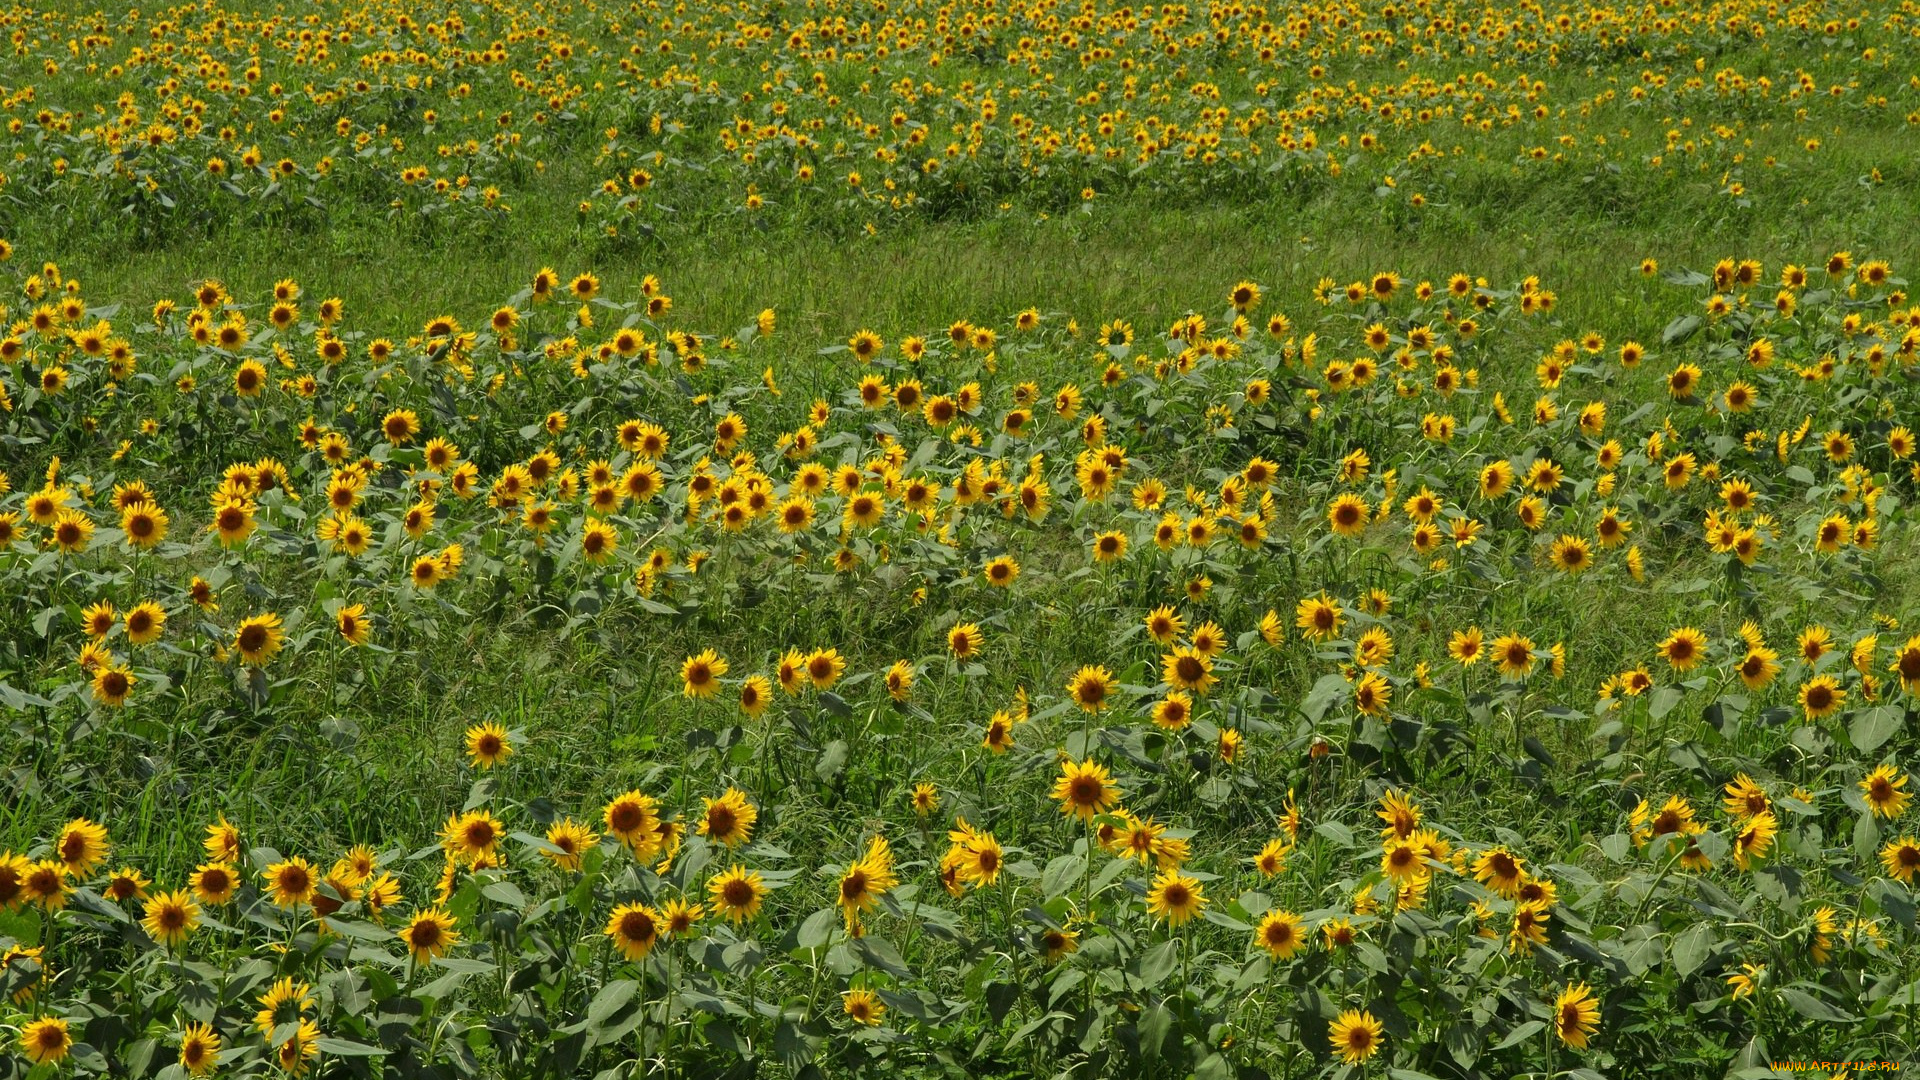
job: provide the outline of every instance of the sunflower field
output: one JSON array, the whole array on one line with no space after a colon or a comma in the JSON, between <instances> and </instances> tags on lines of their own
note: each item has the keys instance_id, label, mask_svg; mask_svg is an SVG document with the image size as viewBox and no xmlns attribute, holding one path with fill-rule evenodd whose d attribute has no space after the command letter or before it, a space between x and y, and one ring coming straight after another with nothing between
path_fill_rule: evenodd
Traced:
<instances>
[{"instance_id":1,"label":"sunflower field","mask_svg":"<svg viewBox=\"0 0 1920 1080\"><path fill-rule=\"evenodd\" d=\"M1115 0L531 0L213 0L148 7L37 1L0 8L0 630L0 1078L1122 1078L1841 1077L1920 1066L1920 532L1920 306L1905 277L1920 254L1920 5L1858 2L1414 0L1129 5Z\"/></svg>"}]
</instances>

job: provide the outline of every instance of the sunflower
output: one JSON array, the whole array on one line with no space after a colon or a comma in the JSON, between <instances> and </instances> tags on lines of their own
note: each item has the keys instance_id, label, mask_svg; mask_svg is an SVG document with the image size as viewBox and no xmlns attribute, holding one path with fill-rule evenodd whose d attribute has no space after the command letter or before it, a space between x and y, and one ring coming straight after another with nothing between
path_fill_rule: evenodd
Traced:
<instances>
[{"instance_id":1,"label":"sunflower","mask_svg":"<svg viewBox=\"0 0 1920 1080\"><path fill-rule=\"evenodd\" d=\"M607 832L634 851L634 858L644 861L659 849L660 803L640 792L627 792L622 796L616 796L607 806L603 819L607 824Z\"/></svg>"},{"instance_id":2,"label":"sunflower","mask_svg":"<svg viewBox=\"0 0 1920 1080\"><path fill-rule=\"evenodd\" d=\"M237 860L241 853L241 839L238 829L228 822L223 813L215 823L206 827L203 846L209 857L216 860L229 862Z\"/></svg>"},{"instance_id":3,"label":"sunflower","mask_svg":"<svg viewBox=\"0 0 1920 1080\"><path fill-rule=\"evenodd\" d=\"M1341 630L1344 616L1340 606L1323 591L1319 595L1301 600L1296 607L1296 626L1307 640L1322 641L1337 637Z\"/></svg>"},{"instance_id":4,"label":"sunflower","mask_svg":"<svg viewBox=\"0 0 1920 1080\"><path fill-rule=\"evenodd\" d=\"M137 680L130 670L124 666L104 664L96 670L92 682L92 697L102 705L118 708L125 705Z\"/></svg>"},{"instance_id":5,"label":"sunflower","mask_svg":"<svg viewBox=\"0 0 1920 1080\"><path fill-rule=\"evenodd\" d=\"M691 698L706 698L716 692L719 684L718 680L728 672L729 663L710 648L697 655L688 657L681 667L684 695Z\"/></svg>"},{"instance_id":6,"label":"sunflower","mask_svg":"<svg viewBox=\"0 0 1920 1080\"><path fill-rule=\"evenodd\" d=\"M1204 909L1208 902L1197 878L1180 875L1177 869L1167 869L1156 876L1147 894L1147 906L1149 914L1156 918L1166 919L1173 926L1180 926Z\"/></svg>"},{"instance_id":7,"label":"sunflower","mask_svg":"<svg viewBox=\"0 0 1920 1080\"><path fill-rule=\"evenodd\" d=\"M1379 1050L1382 1040L1382 1025L1370 1012L1358 1010L1345 1010L1329 1025L1329 1039L1333 1051L1348 1065L1360 1065L1374 1056Z\"/></svg>"},{"instance_id":8,"label":"sunflower","mask_svg":"<svg viewBox=\"0 0 1920 1080\"><path fill-rule=\"evenodd\" d=\"M739 705L742 712L751 719L763 714L770 703L772 692L771 684L765 676L755 675L742 680L739 692Z\"/></svg>"},{"instance_id":9,"label":"sunflower","mask_svg":"<svg viewBox=\"0 0 1920 1080\"><path fill-rule=\"evenodd\" d=\"M169 950L177 948L200 924L201 910L187 890L155 894L147 900L141 925L154 940Z\"/></svg>"},{"instance_id":10,"label":"sunflower","mask_svg":"<svg viewBox=\"0 0 1920 1080\"><path fill-rule=\"evenodd\" d=\"M56 860L49 859L31 863L22 862L15 864L14 871L18 876L16 903L36 905L49 912L64 908L74 888L64 864Z\"/></svg>"},{"instance_id":11,"label":"sunflower","mask_svg":"<svg viewBox=\"0 0 1920 1080\"><path fill-rule=\"evenodd\" d=\"M1911 884L1920 868L1920 840L1910 835L1888 843L1880 851L1880 860L1889 876L1904 883Z\"/></svg>"},{"instance_id":12,"label":"sunflower","mask_svg":"<svg viewBox=\"0 0 1920 1080\"><path fill-rule=\"evenodd\" d=\"M110 875L102 891L105 897L118 903L146 897L146 888L153 883L138 870L130 867L123 867Z\"/></svg>"},{"instance_id":13,"label":"sunflower","mask_svg":"<svg viewBox=\"0 0 1920 1080\"><path fill-rule=\"evenodd\" d=\"M195 897L200 903L211 906L223 905L231 900L239 887L240 880L231 863L224 861L217 861L200 865L189 877L189 885Z\"/></svg>"},{"instance_id":14,"label":"sunflower","mask_svg":"<svg viewBox=\"0 0 1920 1080\"><path fill-rule=\"evenodd\" d=\"M1779 654L1763 645L1750 649L1737 667L1736 671L1744 685L1750 689L1762 689L1782 670L1777 660Z\"/></svg>"},{"instance_id":15,"label":"sunflower","mask_svg":"<svg viewBox=\"0 0 1920 1080\"><path fill-rule=\"evenodd\" d=\"M808 655L803 662L802 668L808 680L815 689L830 689L840 678L846 669L846 661L838 652L837 648L829 648L822 650L816 650Z\"/></svg>"},{"instance_id":16,"label":"sunflower","mask_svg":"<svg viewBox=\"0 0 1920 1080\"><path fill-rule=\"evenodd\" d=\"M1920 634L1908 639L1901 647L1888 670L1897 676L1904 691L1910 695L1920 695Z\"/></svg>"},{"instance_id":17,"label":"sunflower","mask_svg":"<svg viewBox=\"0 0 1920 1080\"><path fill-rule=\"evenodd\" d=\"M249 617L241 622L236 630L233 647L240 655L244 663L255 667L263 666L274 658L284 646L285 637L280 616L271 614Z\"/></svg>"},{"instance_id":18,"label":"sunflower","mask_svg":"<svg viewBox=\"0 0 1920 1080\"><path fill-rule=\"evenodd\" d=\"M445 954L459 939L454 918L442 908L435 908L416 913L409 923L396 932L396 936L404 942L415 964L424 965Z\"/></svg>"},{"instance_id":19,"label":"sunflower","mask_svg":"<svg viewBox=\"0 0 1920 1080\"><path fill-rule=\"evenodd\" d=\"M52 1064L65 1060L72 1046L72 1041L67 1020L55 1017L44 1017L29 1022L20 1029L19 1044L21 1051L34 1065Z\"/></svg>"},{"instance_id":20,"label":"sunflower","mask_svg":"<svg viewBox=\"0 0 1920 1080\"><path fill-rule=\"evenodd\" d=\"M261 875L271 892L274 903L281 907L292 907L313 902L318 884L318 876L313 866L301 856L294 857L269 865Z\"/></svg>"},{"instance_id":21,"label":"sunflower","mask_svg":"<svg viewBox=\"0 0 1920 1080\"><path fill-rule=\"evenodd\" d=\"M1151 718L1153 723L1164 730L1176 731L1186 728L1193 720L1193 702L1191 697L1181 691L1172 691L1153 707Z\"/></svg>"},{"instance_id":22,"label":"sunflower","mask_svg":"<svg viewBox=\"0 0 1920 1080\"><path fill-rule=\"evenodd\" d=\"M1525 874L1524 860L1500 846L1485 851L1476 858L1473 865L1476 880L1501 896L1510 899L1517 894Z\"/></svg>"},{"instance_id":23,"label":"sunflower","mask_svg":"<svg viewBox=\"0 0 1920 1080\"><path fill-rule=\"evenodd\" d=\"M1858 783L1858 787L1873 816L1892 820L1902 816L1913 796L1904 790L1909 778L1901 774L1891 765L1883 764L1877 767Z\"/></svg>"},{"instance_id":24,"label":"sunflower","mask_svg":"<svg viewBox=\"0 0 1920 1080\"><path fill-rule=\"evenodd\" d=\"M1357 496L1344 493L1337 496L1329 506L1327 517L1330 525L1336 534L1346 537L1358 537L1365 531L1371 516L1366 502Z\"/></svg>"},{"instance_id":25,"label":"sunflower","mask_svg":"<svg viewBox=\"0 0 1920 1080\"><path fill-rule=\"evenodd\" d=\"M1276 960L1288 960L1304 946L1303 922L1296 914L1282 910L1272 910L1263 917L1255 932L1255 945L1264 949Z\"/></svg>"},{"instance_id":26,"label":"sunflower","mask_svg":"<svg viewBox=\"0 0 1920 1080\"><path fill-rule=\"evenodd\" d=\"M859 914L873 909L881 897L897 885L898 880L893 871L893 855L884 837L875 836L870 842L866 853L859 859L851 863L840 879L837 902L842 909L850 928L857 927Z\"/></svg>"},{"instance_id":27,"label":"sunflower","mask_svg":"<svg viewBox=\"0 0 1920 1080\"><path fill-rule=\"evenodd\" d=\"M199 1024L189 1023L182 1033L177 1063L189 1076L200 1077L210 1075L218 1064L221 1048L221 1038L210 1024Z\"/></svg>"},{"instance_id":28,"label":"sunflower","mask_svg":"<svg viewBox=\"0 0 1920 1080\"><path fill-rule=\"evenodd\" d=\"M1690 627L1682 627L1671 632L1657 647L1658 652L1675 671L1689 671L1703 661L1707 643L1706 637L1697 629Z\"/></svg>"},{"instance_id":29,"label":"sunflower","mask_svg":"<svg viewBox=\"0 0 1920 1080\"><path fill-rule=\"evenodd\" d=\"M1514 632L1497 637L1489 646L1492 655L1497 662L1502 673L1510 680L1523 679L1529 674L1534 664L1534 643L1528 638Z\"/></svg>"},{"instance_id":30,"label":"sunflower","mask_svg":"<svg viewBox=\"0 0 1920 1080\"><path fill-rule=\"evenodd\" d=\"M94 529L92 521L79 511L63 510L54 521L47 543L66 554L78 554L84 551L90 542Z\"/></svg>"},{"instance_id":31,"label":"sunflower","mask_svg":"<svg viewBox=\"0 0 1920 1080\"><path fill-rule=\"evenodd\" d=\"M1599 1004L1588 985L1582 983L1563 989L1556 997L1553 1008L1555 1032L1561 1042L1576 1049L1587 1049L1590 1038L1598 1030Z\"/></svg>"},{"instance_id":32,"label":"sunflower","mask_svg":"<svg viewBox=\"0 0 1920 1080\"><path fill-rule=\"evenodd\" d=\"M599 842L599 836L587 827L574 821L569 817L556 822L548 829L545 839L556 850L543 852L549 860L561 869L573 871L580 869L583 856Z\"/></svg>"},{"instance_id":33,"label":"sunflower","mask_svg":"<svg viewBox=\"0 0 1920 1080\"><path fill-rule=\"evenodd\" d=\"M1428 854L1426 846L1411 839L1388 838L1384 843L1380 866L1382 874L1401 885L1429 877L1432 871L1427 862Z\"/></svg>"},{"instance_id":34,"label":"sunflower","mask_svg":"<svg viewBox=\"0 0 1920 1080\"><path fill-rule=\"evenodd\" d=\"M721 913L729 921L737 924L755 918L759 912L768 891L759 872L736 866L708 881L708 893L715 911Z\"/></svg>"},{"instance_id":35,"label":"sunflower","mask_svg":"<svg viewBox=\"0 0 1920 1080\"><path fill-rule=\"evenodd\" d=\"M1807 720L1817 720L1832 714L1844 704L1847 693L1833 676L1821 675L1809 680L1799 688L1798 696Z\"/></svg>"},{"instance_id":36,"label":"sunflower","mask_svg":"<svg viewBox=\"0 0 1920 1080\"><path fill-rule=\"evenodd\" d=\"M991 886L996 883L1004 863L1004 850L992 833L974 829L962 819L957 819L956 827L947 834L954 846L942 863L953 865L957 880L976 886Z\"/></svg>"},{"instance_id":37,"label":"sunflower","mask_svg":"<svg viewBox=\"0 0 1920 1080\"><path fill-rule=\"evenodd\" d=\"M85 878L92 870L106 859L110 850L107 832L104 826L83 817L75 819L63 827L54 844L56 856L67 872L76 878Z\"/></svg>"},{"instance_id":38,"label":"sunflower","mask_svg":"<svg viewBox=\"0 0 1920 1080\"><path fill-rule=\"evenodd\" d=\"M1419 827L1421 820L1420 806L1412 801L1396 789L1390 789L1382 798L1379 808L1374 812L1383 822L1382 837L1404 839L1411 837Z\"/></svg>"},{"instance_id":39,"label":"sunflower","mask_svg":"<svg viewBox=\"0 0 1920 1080\"><path fill-rule=\"evenodd\" d=\"M502 763L515 752L507 731L497 723L490 722L468 728L465 733L467 752L471 762L476 768L487 769Z\"/></svg>"},{"instance_id":40,"label":"sunflower","mask_svg":"<svg viewBox=\"0 0 1920 1080\"><path fill-rule=\"evenodd\" d=\"M629 961L642 962L660 940L664 919L658 910L643 904L625 904L614 908L604 931L616 949Z\"/></svg>"},{"instance_id":41,"label":"sunflower","mask_svg":"<svg viewBox=\"0 0 1920 1080\"><path fill-rule=\"evenodd\" d=\"M1530 953L1534 946L1546 943L1546 926L1551 917L1546 904L1537 902L1516 904L1512 915L1508 937L1508 946L1510 951L1524 955Z\"/></svg>"},{"instance_id":42,"label":"sunflower","mask_svg":"<svg viewBox=\"0 0 1920 1080\"><path fill-rule=\"evenodd\" d=\"M704 812L697 828L697 833L729 848L734 848L749 841L758 816L758 810L748 799L745 793L731 787L718 799L706 799Z\"/></svg>"},{"instance_id":43,"label":"sunflower","mask_svg":"<svg viewBox=\"0 0 1920 1080\"><path fill-rule=\"evenodd\" d=\"M298 1023L294 1034L275 1048L275 1060L281 1071L294 1076L303 1075L307 1069L309 1061L318 1056L320 1049L318 1045L320 1035L317 1023L312 1018L301 1018Z\"/></svg>"},{"instance_id":44,"label":"sunflower","mask_svg":"<svg viewBox=\"0 0 1920 1080\"><path fill-rule=\"evenodd\" d=\"M1765 858L1778 832L1778 820L1770 810L1759 814L1748 820L1733 839L1733 854L1736 865L1743 870L1747 870L1753 860Z\"/></svg>"},{"instance_id":45,"label":"sunflower","mask_svg":"<svg viewBox=\"0 0 1920 1080\"><path fill-rule=\"evenodd\" d=\"M490 861L506 831L502 823L484 808L450 815L441 831L441 844L450 861L474 864L484 861Z\"/></svg>"},{"instance_id":46,"label":"sunflower","mask_svg":"<svg viewBox=\"0 0 1920 1080\"><path fill-rule=\"evenodd\" d=\"M1062 813L1079 817L1083 821L1090 822L1096 814L1104 813L1119 803L1121 792L1105 767L1091 760L1076 762L1069 760L1062 763L1062 771L1051 793L1051 797L1060 802Z\"/></svg>"},{"instance_id":47,"label":"sunflower","mask_svg":"<svg viewBox=\"0 0 1920 1080\"><path fill-rule=\"evenodd\" d=\"M843 992L843 1012L856 1023L870 1026L876 1026L882 1023L887 1007L870 991L856 989Z\"/></svg>"},{"instance_id":48,"label":"sunflower","mask_svg":"<svg viewBox=\"0 0 1920 1080\"><path fill-rule=\"evenodd\" d=\"M1770 810L1771 804L1766 792L1747 773L1741 773L1724 786L1723 810L1737 821L1743 822Z\"/></svg>"},{"instance_id":49,"label":"sunflower","mask_svg":"<svg viewBox=\"0 0 1920 1080\"><path fill-rule=\"evenodd\" d=\"M1367 672L1354 684L1353 699L1356 710L1365 716L1383 716L1392 700L1393 690L1386 678L1377 672Z\"/></svg>"}]
</instances>

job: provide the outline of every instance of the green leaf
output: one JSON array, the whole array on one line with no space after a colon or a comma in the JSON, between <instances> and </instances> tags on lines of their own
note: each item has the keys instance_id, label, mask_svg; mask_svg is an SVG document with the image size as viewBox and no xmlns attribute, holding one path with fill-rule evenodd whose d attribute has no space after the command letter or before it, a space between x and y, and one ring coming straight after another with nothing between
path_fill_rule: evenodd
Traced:
<instances>
[{"instance_id":1,"label":"green leaf","mask_svg":"<svg viewBox=\"0 0 1920 1080\"><path fill-rule=\"evenodd\" d=\"M1662 332L1662 345L1672 345L1684 341L1690 337L1699 329L1703 322L1700 316L1691 314L1677 317L1670 321Z\"/></svg>"},{"instance_id":2,"label":"green leaf","mask_svg":"<svg viewBox=\"0 0 1920 1080\"><path fill-rule=\"evenodd\" d=\"M384 1048L334 1037L322 1036L315 1041L315 1045L322 1053L340 1057L358 1057L381 1056L390 1052Z\"/></svg>"},{"instance_id":3,"label":"green leaf","mask_svg":"<svg viewBox=\"0 0 1920 1080\"><path fill-rule=\"evenodd\" d=\"M1139 1036L1141 1055L1146 1058L1153 1058L1159 1055L1165 1039L1173 1024L1173 1014L1162 1001L1154 1005L1140 1020Z\"/></svg>"},{"instance_id":4,"label":"green leaf","mask_svg":"<svg viewBox=\"0 0 1920 1080\"><path fill-rule=\"evenodd\" d=\"M813 913L802 923L797 932L796 939L798 946L803 949L815 949L825 946L831 938L833 932L839 923L838 912L833 908L823 908Z\"/></svg>"},{"instance_id":5,"label":"green leaf","mask_svg":"<svg viewBox=\"0 0 1920 1080\"><path fill-rule=\"evenodd\" d=\"M1912 933L1916 930L1916 905L1912 893L1904 886L1890 879L1881 878L1875 881L1868 892L1882 911Z\"/></svg>"},{"instance_id":6,"label":"green leaf","mask_svg":"<svg viewBox=\"0 0 1920 1080\"><path fill-rule=\"evenodd\" d=\"M588 1006L586 1020L591 1027L598 1027L625 1007L636 997L640 986L635 980L618 980L602 987Z\"/></svg>"},{"instance_id":7,"label":"green leaf","mask_svg":"<svg viewBox=\"0 0 1920 1080\"><path fill-rule=\"evenodd\" d=\"M1318 722L1335 702L1341 700L1349 691L1349 685L1344 676L1336 672L1324 675L1319 678L1300 704L1300 710L1310 722Z\"/></svg>"},{"instance_id":8,"label":"green leaf","mask_svg":"<svg viewBox=\"0 0 1920 1080\"><path fill-rule=\"evenodd\" d=\"M1178 963L1178 939L1170 939L1142 953L1138 959L1139 976L1145 987L1153 987L1164 981L1174 970Z\"/></svg>"},{"instance_id":9,"label":"green leaf","mask_svg":"<svg viewBox=\"0 0 1920 1080\"><path fill-rule=\"evenodd\" d=\"M846 741L837 739L830 742L823 748L815 766L816 775L824 782L831 783L844 771L849 755L849 747Z\"/></svg>"},{"instance_id":10,"label":"green leaf","mask_svg":"<svg viewBox=\"0 0 1920 1080\"><path fill-rule=\"evenodd\" d=\"M1857 1018L1841 1010L1819 997L1795 987L1786 987L1781 990L1781 997L1795 1012L1808 1019L1846 1023L1854 1022Z\"/></svg>"},{"instance_id":11,"label":"green leaf","mask_svg":"<svg viewBox=\"0 0 1920 1080\"><path fill-rule=\"evenodd\" d=\"M1049 861L1042 876L1042 886L1045 896L1050 899L1063 895L1084 873L1086 864L1083 856L1076 854L1067 854L1056 857Z\"/></svg>"},{"instance_id":12,"label":"green leaf","mask_svg":"<svg viewBox=\"0 0 1920 1080\"><path fill-rule=\"evenodd\" d=\"M854 950L868 966L882 970L899 979L909 979L912 974L898 950L892 943L882 938L872 937L863 937L853 941Z\"/></svg>"},{"instance_id":13,"label":"green leaf","mask_svg":"<svg viewBox=\"0 0 1920 1080\"><path fill-rule=\"evenodd\" d=\"M1683 977L1690 975L1703 965L1714 943L1714 936L1710 924L1699 921L1675 937L1672 949L1673 962L1676 972Z\"/></svg>"},{"instance_id":14,"label":"green leaf","mask_svg":"<svg viewBox=\"0 0 1920 1080\"><path fill-rule=\"evenodd\" d=\"M1661 719L1673 710L1684 697L1685 691L1677 687L1661 686L1655 690L1649 699L1649 718L1656 720Z\"/></svg>"},{"instance_id":15,"label":"green leaf","mask_svg":"<svg viewBox=\"0 0 1920 1080\"><path fill-rule=\"evenodd\" d=\"M1530 1020L1516 1027L1502 1040L1491 1049L1496 1051L1508 1049L1525 1041L1546 1028L1545 1021L1537 1020Z\"/></svg>"},{"instance_id":16,"label":"green leaf","mask_svg":"<svg viewBox=\"0 0 1920 1080\"><path fill-rule=\"evenodd\" d=\"M1849 728L1849 739L1859 751L1871 752L1877 749L1901 729L1904 719L1904 709L1891 705L1882 705L1856 713Z\"/></svg>"}]
</instances>

